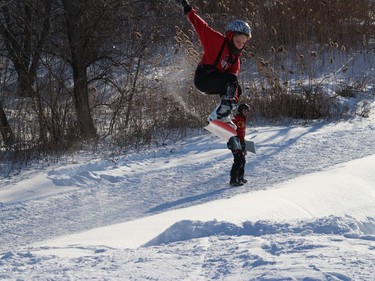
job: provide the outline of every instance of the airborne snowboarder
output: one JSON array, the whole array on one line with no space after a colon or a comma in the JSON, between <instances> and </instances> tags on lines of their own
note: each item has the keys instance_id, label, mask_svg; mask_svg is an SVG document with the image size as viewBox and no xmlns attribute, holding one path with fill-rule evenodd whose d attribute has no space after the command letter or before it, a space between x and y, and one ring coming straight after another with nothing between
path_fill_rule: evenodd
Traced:
<instances>
[{"instance_id":1,"label":"airborne snowboarder","mask_svg":"<svg viewBox=\"0 0 375 281\"><path fill-rule=\"evenodd\" d=\"M235 20L229 23L224 35L210 27L196 12L187 0L175 0L176 4L183 8L184 13L193 26L203 47L203 55L199 64L195 72L194 83L197 89L206 94L213 94L220 95L221 99L220 103L208 117L208 121L219 120L228 123L234 128L236 127L232 121L232 114L237 108L238 99L242 92L238 80L238 73L240 69L240 58L245 45L251 37L251 28L247 22L240 20Z\"/></svg>"}]
</instances>

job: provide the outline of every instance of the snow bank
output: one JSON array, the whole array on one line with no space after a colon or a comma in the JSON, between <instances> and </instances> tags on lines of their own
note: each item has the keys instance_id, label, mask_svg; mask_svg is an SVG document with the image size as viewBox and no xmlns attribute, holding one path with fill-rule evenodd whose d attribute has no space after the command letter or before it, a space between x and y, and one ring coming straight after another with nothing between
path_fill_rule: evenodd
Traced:
<instances>
[{"instance_id":1,"label":"snow bank","mask_svg":"<svg viewBox=\"0 0 375 281\"><path fill-rule=\"evenodd\" d=\"M373 240L375 236L375 155L332 167L325 171L310 174L299 177L263 190L251 192L228 199L223 199L192 207L167 212L128 222L100 228L43 242L41 246L60 247L71 245L79 245L104 246L114 248L135 248L145 245L156 245L195 238L219 234L232 235L259 235L259 233L282 232L292 232L299 233L303 232L347 234L369 240Z\"/></svg>"},{"instance_id":2,"label":"snow bank","mask_svg":"<svg viewBox=\"0 0 375 281\"><path fill-rule=\"evenodd\" d=\"M144 246L157 246L179 241L185 241L190 239L207 237L216 235L239 236L247 235L248 236L256 236L280 234L296 234L304 236L314 234L321 234L342 235L346 237L366 240L375 241L375 218L368 218L364 223L350 217L340 217L331 216L309 221L300 221L289 223L277 223L266 221L258 221L254 223L249 221L243 223L242 227L228 222L208 221L208 222L184 220L176 223L155 238L145 244Z\"/></svg>"}]
</instances>

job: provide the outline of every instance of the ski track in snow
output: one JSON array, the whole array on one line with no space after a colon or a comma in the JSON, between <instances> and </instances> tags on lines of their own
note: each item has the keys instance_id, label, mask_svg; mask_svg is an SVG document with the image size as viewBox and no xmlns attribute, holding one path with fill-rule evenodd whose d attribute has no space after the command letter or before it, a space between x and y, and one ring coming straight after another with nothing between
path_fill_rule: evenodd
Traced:
<instances>
[{"instance_id":1,"label":"ski track in snow","mask_svg":"<svg viewBox=\"0 0 375 281\"><path fill-rule=\"evenodd\" d=\"M16 253L9 251L0 258L0 265L10 261L20 276L29 280L86 280L96 279L103 280L248 280L372 280L371 272L375 270L375 260L374 249L357 239L344 239L334 235L325 236L300 234L287 237L282 233L273 236L263 235L258 237L244 236L237 237L224 235L207 237L203 239L172 243L166 246L144 247L134 250L109 249L105 248L82 248L77 257L72 256L58 257L48 253L59 249L52 249L41 248L39 254L37 249L33 248L33 253L25 251ZM0 272L0 279L11 279L12 275ZM78 245L71 248L77 250ZM350 270L346 267L351 263ZM222 248L226 249L224 254Z\"/></svg>"},{"instance_id":2,"label":"ski track in snow","mask_svg":"<svg viewBox=\"0 0 375 281\"><path fill-rule=\"evenodd\" d=\"M208 135L193 137L179 144L172 149L168 148L150 153L148 158L136 154L112 160L101 160L88 166L82 165L75 168L62 168L49 172L48 177L57 185L77 185L79 190L69 191L51 196L46 200L41 198L15 203L0 205L2 223L0 227L2 247L5 250L65 234L78 232L101 226L127 221L165 211L199 204L221 198L228 198L234 195L260 189L269 188L274 184L305 174L326 169L336 164L373 154L375 150L375 135L371 124L360 126L347 123L348 129L343 129L342 123L338 128L332 123L325 126L331 126L331 134L319 134L320 125L309 127L296 137L287 137L293 127L275 131L278 135L272 134L272 128L248 128L248 138L263 134L269 137L258 142L256 136L257 155L249 154L247 158L246 174L249 182L240 188L228 188L229 172L232 161L232 156L223 143ZM198 147L195 152L185 147L192 146ZM210 155L211 161L207 162L207 155Z\"/></svg>"}]
</instances>

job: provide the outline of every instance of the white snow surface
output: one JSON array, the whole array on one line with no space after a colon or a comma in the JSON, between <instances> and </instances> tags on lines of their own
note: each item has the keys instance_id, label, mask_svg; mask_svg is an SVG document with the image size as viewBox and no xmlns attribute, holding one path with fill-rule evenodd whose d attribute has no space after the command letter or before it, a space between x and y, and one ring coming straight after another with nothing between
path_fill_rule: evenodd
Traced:
<instances>
[{"instance_id":1,"label":"white snow surface","mask_svg":"<svg viewBox=\"0 0 375 281\"><path fill-rule=\"evenodd\" d=\"M15 176L1 179L0 188L0 280L305 280L374 280L375 272L375 117L333 123L318 122L309 126L261 127L248 126L247 138L256 142L257 154L247 154L246 175L248 182L245 186L232 188L228 185L232 156L223 141L203 130L197 132L178 143L159 148L152 148L104 159L103 154L66 156L58 163L31 167Z\"/></svg>"}]
</instances>

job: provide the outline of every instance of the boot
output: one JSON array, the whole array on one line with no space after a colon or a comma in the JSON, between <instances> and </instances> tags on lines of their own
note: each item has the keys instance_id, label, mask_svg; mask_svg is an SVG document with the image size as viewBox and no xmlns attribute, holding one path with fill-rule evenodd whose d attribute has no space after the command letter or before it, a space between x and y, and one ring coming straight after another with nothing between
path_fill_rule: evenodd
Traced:
<instances>
[{"instance_id":1,"label":"boot","mask_svg":"<svg viewBox=\"0 0 375 281\"><path fill-rule=\"evenodd\" d=\"M245 178L244 180L244 174L240 172L239 177L238 175L238 180L244 184L248 182Z\"/></svg>"},{"instance_id":2,"label":"boot","mask_svg":"<svg viewBox=\"0 0 375 281\"><path fill-rule=\"evenodd\" d=\"M240 182L239 180L235 178L231 178L230 182L230 186L241 186L245 183Z\"/></svg>"},{"instance_id":3,"label":"boot","mask_svg":"<svg viewBox=\"0 0 375 281\"><path fill-rule=\"evenodd\" d=\"M232 114L233 105L235 104L234 101L230 100L225 100L227 99L222 98L220 102L220 103L208 117L209 122L213 120L219 120L223 122L228 123L232 128L237 129L236 125L232 122L233 115Z\"/></svg>"},{"instance_id":4,"label":"boot","mask_svg":"<svg viewBox=\"0 0 375 281\"><path fill-rule=\"evenodd\" d=\"M248 181L246 179L242 178L243 179L239 179L239 183L240 182L244 184L246 184Z\"/></svg>"},{"instance_id":5,"label":"boot","mask_svg":"<svg viewBox=\"0 0 375 281\"><path fill-rule=\"evenodd\" d=\"M233 83L228 83L226 92L221 98L221 100L219 105L216 110L217 119L222 120L220 119L229 118L231 119L226 123L231 122L232 117L232 115L235 111L237 108L237 103L235 98L237 89L237 84L233 82Z\"/></svg>"},{"instance_id":6,"label":"boot","mask_svg":"<svg viewBox=\"0 0 375 281\"><path fill-rule=\"evenodd\" d=\"M233 101L232 100L228 100L223 98L222 100L221 98L221 102L219 106L216 111L219 118L222 118L230 115L231 114Z\"/></svg>"}]
</instances>

